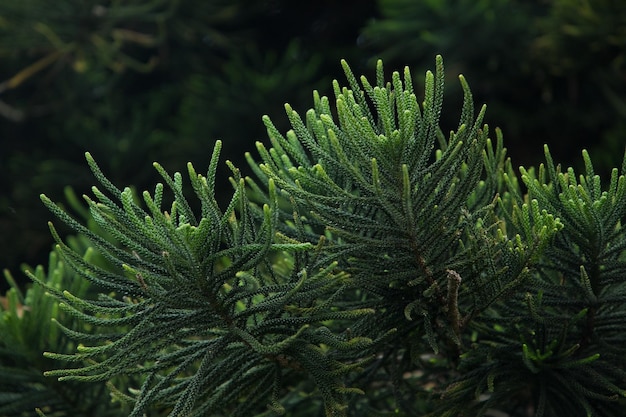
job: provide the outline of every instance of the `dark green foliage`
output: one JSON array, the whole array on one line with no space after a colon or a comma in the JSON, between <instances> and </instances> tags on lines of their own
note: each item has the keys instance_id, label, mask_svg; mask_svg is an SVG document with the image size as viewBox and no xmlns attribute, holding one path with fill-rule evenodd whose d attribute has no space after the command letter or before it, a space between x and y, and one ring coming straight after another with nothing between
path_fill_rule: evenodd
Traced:
<instances>
[{"instance_id":1,"label":"dark green foliage","mask_svg":"<svg viewBox=\"0 0 626 417\"><path fill-rule=\"evenodd\" d=\"M331 310L331 301L343 293L347 276L332 262L324 265L308 259L314 254L299 254L312 248L310 243L274 242L278 211L274 185L269 183L270 202L261 209L263 220L257 224L245 195L244 181L233 166L236 191L226 211L220 211L215 196L215 175L221 143L217 142L207 177L196 174L191 163L188 168L193 189L201 204L200 212L195 215L182 192L182 177L178 173L171 179L160 166L155 165L175 197L169 213L162 209L164 187L158 184L153 195L142 193L147 212L136 204L130 189L118 190L106 180L89 155L90 165L108 193L113 195L117 203L96 188L92 189L99 202L89 201L92 216L101 228L115 238L125 249L120 249L81 226L45 198L46 205L60 217L90 238L109 263L120 266L116 272L92 266L59 241L64 258L86 279L121 296L102 295L97 301L86 301L67 291L58 293L72 314L99 328L112 329L97 339L81 336L99 344L79 348L77 355L50 353L46 357L80 363L97 362L75 369L47 372L63 380L91 382L106 381L118 375L142 375L135 395L130 395L128 386L113 391L117 400L135 402L131 416L141 415L147 407L169 408L171 415L215 415L218 411L244 417L267 407L276 411L284 409L279 400L286 393L281 383L295 372L307 374L319 388L329 416L340 413L344 394L352 390L343 386L341 377L358 366L358 362L342 363L339 359L343 355L349 358L373 342L365 337L335 335L320 322L352 320L372 312L369 308Z\"/></svg>"},{"instance_id":2,"label":"dark green foliage","mask_svg":"<svg viewBox=\"0 0 626 417\"><path fill-rule=\"evenodd\" d=\"M530 204L508 199L498 205L494 199L500 187L505 164L501 138L493 149L486 126L481 127L482 111L475 120L470 90L461 76L465 97L458 130L445 139L438 126L443 97L443 65L438 59L436 74L426 73L426 95L420 110L407 69L403 77L394 72L391 83L385 85L381 62L378 66L376 87L361 77L362 89L346 65L350 89L342 89L334 83L339 123L334 122L327 97L316 96L314 109L307 112L305 122L287 105L287 112L294 128L284 136L265 118L273 148L268 150L261 144L257 145L263 161L257 168L258 175L266 182L270 178L289 195L293 206L307 209L307 216L300 219L294 230L284 231L298 237L307 236L307 230L326 230L326 257L341 260L340 266L350 273L363 303L376 309L378 314L352 328L380 333L392 328L396 330L383 358L366 370L371 392L384 386L396 396L416 396L415 387L435 378L431 372L421 382L419 377L402 380L400 376L417 372L421 368L419 356L431 349L448 360L451 367L468 342L466 327L494 302L510 294L529 277L529 269L560 224L534 201ZM401 399L409 405L415 400ZM499 223L506 220L506 229Z\"/></svg>"},{"instance_id":3,"label":"dark green foliage","mask_svg":"<svg viewBox=\"0 0 626 417\"><path fill-rule=\"evenodd\" d=\"M59 310L71 320L58 328L79 343L73 352L66 345L46 347L45 358L61 362L44 374L59 384L91 383L96 388L106 383L115 404L131 411L126 415L211 416L331 416L394 415L471 416L504 413L511 416L623 416L626 379L624 368L624 238L621 228L626 208L626 159L604 187L586 152L582 153L587 174L576 179L574 169L561 170L546 149L546 163L536 170L520 168L520 181L507 156L500 130L492 141L488 127L482 123L486 107L476 112L466 78L459 76L463 97L459 122L445 135L441 117L444 93L443 60L437 56L435 72L426 72L423 96L419 100L408 68L386 80L381 60L373 83L364 77L357 78L343 61L348 87L333 82L334 102L315 91L313 108L302 117L289 105L285 106L292 129L284 134L264 116L270 144L257 143L259 162L249 153L245 155L256 178L243 177L230 161L232 197L222 206L215 197L221 141L216 143L206 175L201 175L188 163L189 188L179 173L170 176L160 164L153 164L163 180L151 193L116 188L87 153L88 164L100 183L86 199L93 224L87 228L44 195L43 202L59 219L89 240L102 259L92 262L65 242L50 224L64 263L100 293L97 297L87 297L78 279L59 288L32 271L29 276L60 300Z\"/></svg>"},{"instance_id":4,"label":"dark green foliage","mask_svg":"<svg viewBox=\"0 0 626 417\"><path fill-rule=\"evenodd\" d=\"M527 406L525 397L530 397L535 416L581 415L598 416L624 416L624 387L626 375L624 332L624 248L626 244L622 224L626 210L626 187L625 166L613 170L608 187L603 188L600 177L596 175L587 152L582 152L586 173L577 178L573 169L562 170L561 165L555 165L546 146L546 164L540 166L538 172L521 169L523 181L529 190L528 196L537 200L539 207L557 215L564 226L547 248L532 279L498 311L494 310L487 321L476 328L478 336L475 348L463 354L460 369L469 372L452 385L444 396L451 415L473 415L502 403L511 404L507 410L516 410L521 416ZM451 407L458 399L468 401L480 395L482 400L470 408L461 402Z\"/></svg>"},{"instance_id":5,"label":"dark green foliage","mask_svg":"<svg viewBox=\"0 0 626 417\"><path fill-rule=\"evenodd\" d=\"M483 174L483 153L487 144L487 128L481 129L482 112L475 121L469 89L461 77L466 96L458 131L445 140L438 126L443 97L443 64L438 60L437 73L426 75L426 96L421 110L413 91L410 73L406 70L403 78L395 72L391 84L383 84L382 63L378 68L378 85L372 86L362 77L363 91L346 66L351 89L342 89L335 83L339 124L333 121L327 97L316 98L315 109L307 112L306 125L288 105L287 112L295 130L285 138L266 120L273 147L270 151L258 145L264 163L258 169L289 194L296 207L307 207L313 229L326 227L329 257L343 260L358 288L381 297L370 301L383 311L387 326L394 327L406 320L408 328L400 333L403 339L413 326L413 315L421 318L431 345L437 350L432 325L444 317L451 327L443 330L458 345L458 335L464 323L505 292L525 268L535 249L556 230L557 224L552 217L538 211L516 206L517 217L512 222L523 235L516 241L489 233L497 220L488 212L496 191L493 177L479 183ZM464 290L477 304L466 306L465 317L460 316L457 294ZM498 153L484 153L487 166L499 165L502 150L500 144ZM484 250L491 251L490 268L481 268L476 261L488 257ZM311 158L304 158L303 148L310 152ZM458 288L457 276L463 277L463 284ZM434 160L433 150L439 144Z\"/></svg>"},{"instance_id":6,"label":"dark green foliage","mask_svg":"<svg viewBox=\"0 0 626 417\"><path fill-rule=\"evenodd\" d=\"M9 417L36 416L35 408L39 408L50 416L117 416L124 415L123 409L111 402L105 385L85 385L77 383L63 383L43 375L41 371L56 366L60 363L43 357L42 352L50 350L72 354L78 343L70 336L75 336L74 329L80 329L84 333L94 334L98 329L84 324L60 307L59 301L47 292L63 289L82 298L91 298L88 281L83 280L59 258L58 252L52 251L47 274L42 267L27 272L43 285L36 285L22 293L9 272L5 270L5 277L12 287L0 301L0 396L0 415ZM88 243L85 238L71 239L74 250L84 252L83 261L93 264L100 264L98 257L91 248L85 250ZM60 362L68 366L72 365L67 362Z\"/></svg>"}]
</instances>

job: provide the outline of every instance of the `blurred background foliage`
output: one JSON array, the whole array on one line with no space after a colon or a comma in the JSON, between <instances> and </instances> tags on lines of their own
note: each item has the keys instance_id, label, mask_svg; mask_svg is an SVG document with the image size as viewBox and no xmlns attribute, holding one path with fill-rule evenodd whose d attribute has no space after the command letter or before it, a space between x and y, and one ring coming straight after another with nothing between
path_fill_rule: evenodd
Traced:
<instances>
[{"instance_id":1,"label":"blurred background foliage","mask_svg":"<svg viewBox=\"0 0 626 417\"><path fill-rule=\"evenodd\" d=\"M407 63L426 68L429 64L428 57L437 52L444 56L449 77L462 72L468 80L477 102L488 104L487 120L491 125L503 127L505 142L516 165L537 163L542 144L547 143L559 160L574 161L584 147L605 167L612 167L619 163L624 152L626 108L626 2L618 0L428 0L416 2L409 0L380 0L381 19L367 26L363 33L366 41L386 62L400 65Z\"/></svg>"},{"instance_id":2,"label":"blurred background foliage","mask_svg":"<svg viewBox=\"0 0 626 417\"><path fill-rule=\"evenodd\" d=\"M409 65L419 82L437 54L444 55L449 78L464 73L478 103L488 103L487 123L502 127L514 165L534 165L542 159L542 144L548 143L556 160L577 161L582 148L589 149L601 172L620 162L626 141L626 2L619 0L327 0L291 2L286 0L13 0L0 3L0 267L16 271L21 263L33 265L46 262L52 243L46 224L49 215L37 197L43 192L59 202L67 185L80 195L93 183L83 155L88 149L112 181L119 186L132 184L139 190L151 188L157 179L151 164L156 159L169 171L183 170L188 160L198 167L206 166L215 139L224 140L224 156L245 170L242 154L266 137L260 115L268 114L282 131L288 127L282 108L286 101L302 113L310 107L313 88L330 95L330 79L343 77L338 60L345 58L356 73L372 74L376 58L383 58L387 72ZM442 120L459 120L454 105L447 104L450 117ZM459 89L453 78L446 85Z\"/></svg>"}]
</instances>

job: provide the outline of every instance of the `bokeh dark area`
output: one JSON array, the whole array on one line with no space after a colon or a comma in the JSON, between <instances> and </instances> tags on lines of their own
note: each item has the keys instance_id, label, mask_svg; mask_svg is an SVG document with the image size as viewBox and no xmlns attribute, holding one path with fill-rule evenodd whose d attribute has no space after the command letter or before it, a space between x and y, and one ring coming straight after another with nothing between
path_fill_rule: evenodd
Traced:
<instances>
[{"instance_id":1,"label":"bokeh dark area","mask_svg":"<svg viewBox=\"0 0 626 417\"><path fill-rule=\"evenodd\" d=\"M548 144L556 161L581 169L581 149L589 149L598 173L607 175L612 167L620 167L626 142L626 2L619 0L450 0L428 1L398 0L291 1L141 0L114 1L78 0L0 1L0 266L16 273L22 264L45 264L53 243L46 223L53 218L38 199L41 192L66 205L66 186L81 196L95 183L83 156L89 150L113 184L151 190L159 179L151 163L158 160L167 170L185 172L189 160L200 172L206 169L215 139L224 141L222 160L230 159L246 173L244 151L255 153L255 142L266 138L261 116L267 113L281 130L289 129L283 106L286 101L303 114L312 104L312 89L330 95L332 79L344 80L339 59L346 58L355 73L373 76L376 59L383 58L387 73L410 66L419 92L425 71L433 67L435 54L443 54L447 75L447 94L442 123L444 130L455 129L462 95L456 76L462 72L469 81L477 104L487 103L487 124L501 127L514 165L535 166L543 160L543 144ZM230 197L229 170L225 166L219 174L220 200Z\"/></svg>"}]
</instances>

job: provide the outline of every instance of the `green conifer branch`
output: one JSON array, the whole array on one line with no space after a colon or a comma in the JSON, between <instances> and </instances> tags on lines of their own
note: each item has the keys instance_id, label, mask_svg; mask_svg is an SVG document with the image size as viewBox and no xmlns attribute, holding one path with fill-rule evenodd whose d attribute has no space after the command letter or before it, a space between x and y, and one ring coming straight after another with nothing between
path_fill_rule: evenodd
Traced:
<instances>
[{"instance_id":1,"label":"green conifer branch","mask_svg":"<svg viewBox=\"0 0 626 417\"><path fill-rule=\"evenodd\" d=\"M421 110L413 91L410 72L406 68L403 81L398 73L393 73L391 84L382 82L382 62L377 67L377 85L373 86L363 77L358 82L345 62L342 62L350 88L340 88L337 82L333 82L337 105L337 124L327 107L319 105L319 114L314 110L307 111L306 124L289 105L285 108L294 129L285 136L297 139L310 153L307 161L298 167L287 167L271 155L283 154L290 161L303 158L299 150L296 156L286 147L268 149L258 144L262 163L258 165L248 157L253 169L264 183L271 179L300 206L311 208L310 227L324 226L332 236L330 250L339 252L357 286L388 298L392 304L406 299L400 309L387 305L380 311L395 310L402 315L395 320L396 326L415 309L429 310L427 327L441 314L456 331L441 330L443 335L458 334L461 327L488 305L516 288L526 275L526 268L558 228L558 222L545 212L531 211L524 205L516 209L514 224L520 224L523 234L512 239L506 234L500 236L498 246L488 250L497 256L489 261L492 266L490 276L462 261L464 255L454 254L461 237L472 232L476 219L463 221L460 210L470 204L474 211L488 210L497 192L502 188L501 171L505 163L500 134L494 151L488 143L487 130L480 127L485 108L474 119L471 93L463 77L464 103L458 130L442 142L439 121L443 99L443 62L438 56L435 73L426 74L424 103ZM458 303L444 292L447 285L446 269L453 269L469 279L462 286L479 301L461 317L460 313L448 316L451 306ZM481 247L494 244L491 234L478 239L462 240L463 244L472 246L464 252L477 251L471 259L486 258ZM268 118L264 118L271 141L280 144L285 141ZM442 145L433 158L433 151L436 141ZM498 222L498 218L482 218L482 222ZM483 284L475 285L479 277ZM322 98L316 102L328 102Z\"/></svg>"},{"instance_id":2,"label":"green conifer branch","mask_svg":"<svg viewBox=\"0 0 626 417\"><path fill-rule=\"evenodd\" d=\"M525 300L515 295L492 319L492 326L480 327L479 333L489 335L479 342L479 347L464 356L461 367L470 366L474 375L460 378L459 382L450 386L450 402L443 407L453 413L463 410L461 398L469 398L470 392L458 389L479 383L478 378L494 375L493 382L477 392L489 397L477 412L482 412L523 391L531 391L536 415L558 415L575 414L582 410L589 415L621 415L620 398L624 398L624 373L622 364L622 333L616 322L623 321L623 314L617 312L624 299L623 284L615 274L624 270L622 222L625 200L617 198L623 178L615 168L605 189L595 173L588 153L582 152L586 173L577 178L572 168L565 170L555 164L546 146L546 164L540 166L537 172L520 168L531 204L520 210L518 197L501 200L501 204L514 204L514 217L507 217L507 227L516 223L524 235L531 235L544 210L558 217L562 230L545 243L545 254L537 258L538 268L527 282ZM520 384L512 384L504 372L509 372L528 382ZM524 316L519 314L525 303L527 308ZM510 196L521 195L512 188Z\"/></svg>"},{"instance_id":3,"label":"green conifer branch","mask_svg":"<svg viewBox=\"0 0 626 417\"><path fill-rule=\"evenodd\" d=\"M76 221L43 195L43 201L58 218L89 239L105 262L95 264L61 240L54 226L50 226L64 263L104 293L89 299L73 288L57 288L35 274L31 276L59 300L56 310L83 328L60 323L54 331L81 344L48 352L45 357L65 363L45 374L65 382L107 382L111 394L135 417L153 410L171 416L267 416L296 413L305 397L312 400L305 410L323 409L327 416L377 415L389 412L443 416L485 415L494 410L508 410L514 415L530 405L537 416L590 414L617 415L625 394L623 315L626 240L622 228L626 205L626 156L620 172L615 168L605 189L587 152L583 152L584 176L555 164L546 146L546 162L536 170L520 168L520 181L506 155L500 130L492 141L482 107L477 114L466 79L459 77L464 96L458 127L445 136L440 122L444 92L443 59L437 56L434 72L426 72L424 100L418 101L410 71L394 72L386 83L382 61L377 62L375 86L364 77L356 78L343 60L348 88L334 80L335 108L315 91L313 108L300 116L289 104L284 107L293 129L283 134L264 116L270 144L257 143L259 163L249 153L245 156L256 178L244 177L231 162L233 196L223 211L215 198L216 175L221 143L216 143L206 177L187 165L194 202L188 200L182 174L171 175L155 163L164 183L138 195L131 188L119 189L106 178L89 154L86 159L103 190L93 187L93 197L85 197L98 233ZM14 290L9 296L11 315L24 297Z\"/></svg>"},{"instance_id":4,"label":"green conifer branch","mask_svg":"<svg viewBox=\"0 0 626 417\"><path fill-rule=\"evenodd\" d=\"M313 245L293 238L276 240L279 206L277 190L272 179L267 182L267 203L257 210L247 200L244 180L232 164L234 195L224 213L218 207L212 190L220 146L217 142L207 177L197 174L193 166L188 165L193 190L200 202L200 217L194 213L184 194L182 175L169 176L157 163L156 168L174 195L170 212L162 210L163 186L157 185L154 195L143 192L144 207L140 206L130 187L120 191L106 179L89 155L87 160L111 197L94 188L97 201L86 197L92 216L103 230L118 241L113 244L91 232L46 198L42 197L47 206L64 221L93 240L94 247L112 264L111 270L91 265L61 241L51 226L65 261L91 282L115 293L88 301L68 291L50 290L63 301L60 306L63 311L86 324L104 330L98 337L61 327L64 332L82 340L74 354L46 352L48 358L76 363L77 367L47 371L46 375L64 381L95 382L112 380L125 375L134 378L136 389L126 391L115 388L117 399L133 402L131 416L140 416L148 407L171 408L171 415L201 415L227 409L237 416L264 408L269 403L273 409L280 410L281 381L296 372L312 377L331 415L343 415L346 394L359 391L345 386L344 377L359 368L369 355L360 353L381 340L357 336L344 340L344 336L330 332L319 333L316 329L322 322L352 322L375 311L368 308L344 309L339 301L349 277L332 262L325 267L306 261L305 253L316 249ZM268 383L274 397L268 398ZM355 352L363 360L353 361Z\"/></svg>"},{"instance_id":5,"label":"green conifer branch","mask_svg":"<svg viewBox=\"0 0 626 417\"><path fill-rule=\"evenodd\" d=\"M23 291L19 289L10 273L5 270L5 277L12 287L2 299L6 304L0 302L0 385L0 414L9 417L35 414L35 408L43 409L51 415L69 415L84 416L92 414L113 416L122 414L123 409L110 403L104 386L82 386L77 383L64 384L43 376L42 370L55 366L73 366L69 361L54 362L41 356L44 350L49 349L70 353L76 348L76 341L70 336L79 333L69 328L79 328L79 322L59 308L59 302L47 292L52 289L58 292L60 288L66 288L85 300L92 296L88 283L71 270L60 258L58 252L54 251L50 254L47 271L41 266L27 271L36 281L47 285L36 285ZM72 244L75 250L83 252L83 257L93 263L101 262L92 249L86 249L84 239L75 239ZM68 327L59 328L55 325L57 320L63 321ZM95 340L99 339L98 329L90 335Z\"/></svg>"}]
</instances>

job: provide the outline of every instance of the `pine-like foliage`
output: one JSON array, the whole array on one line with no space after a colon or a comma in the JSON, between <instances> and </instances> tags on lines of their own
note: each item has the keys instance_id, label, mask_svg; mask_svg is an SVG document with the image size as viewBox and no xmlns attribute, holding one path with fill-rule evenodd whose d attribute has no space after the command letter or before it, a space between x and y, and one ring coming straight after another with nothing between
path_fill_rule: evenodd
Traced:
<instances>
[{"instance_id":1,"label":"pine-like foliage","mask_svg":"<svg viewBox=\"0 0 626 417\"><path fill-rule=\"evenodd\" d=\"M80 278L77 273L66 266L56 251L51 251L47 274L42 266L28 272L47 286L35 285L23 292L16 284L11 274L5 270L5 277L11 286L5 297L0 298L0 415L10 417L35 416L37 408L52 416L123 416L125 411L120 407L110 403L106 385L85 385L77 383L63 383L43 375L42 370L55 366L71 366L67 363L60 363L43 357L42 352L49 350L70 354L74 352L77 344L67 333L73 334L71 329L83 328L83 332L88 331L78 320L59 308L59 300L48 294L45 287L57 289L63 288L79 297L88 298L92 295L88 282ZM70 245L78 252L82 252L84 261L95 264L100 263L97 256L91 248L85 249L87 242L80 238L71 240ZM61 321L66 329L65 333L57 326ZM94 334L98 328L91 328Z\"/></svg>"},{"instance_id":2,"label":"pine-like foliage","mask_svg":"<svg viewBox=\"0 0 626 417\"><path fill-rule=\"evenodd\" d=\"M540 166L537 178L522 169L522 177L529 190L529 194L538 200L540 205L561 218L566 227L546 253L536 287L528 290L537 293L536 300L531 300L530 310L535 321L536 334L541 334L544 339L530 340L523 347L525 362L532 362L535 366L526 365L532 372L543 373L547 361L549 379L538 386L538 410L548 409L547 414L563 414L574 413L583 408L588 415L622 415L626 402L615 400L626 395L626 339L623 334L626 294L624 278L626 271L625 247L626 239L622 226L626 212L626 157L620 169L613 169L607 187L603 189L600 177L595 174L588 152L583 151L585 174L577 176L572 168L562 171L561 167L555 165L546 146L546 164ZM557 401L546 383L552 381L562 397L569 399L564 405Z\"/></svg>"},{"instance_id":3,"label":"pine-like foliage","mask_svg":"<svg viewBox=\"0 0 626 417\"><path fill-rule=\"evenodd\" d=\"M217 141L206 176L187 165L193 199L189 198L181 173L171 176L155 163L164 183L138 197L131 188L119 189L107 179L88 153L88 163L102 186L86 199L101 233L82 225L44 196L44 203L63 221L87 237L111 267L94 265L63 243L51 225L64 261L102 292L96 300L47 285L62 302L59 308L85 323L85 331L59 328L81 342L75 353L51 352L45 356L75 365L45 373L62 381L109 382L113 398L133 408L130 415L207 416L292 416L483 415L499 411L512 415L621 415L618 399L624 396L623 345L619 330L624 321L622 270L624 242L620 224L624 214L625 172L614 171L608 191L603 192L586 153L587 175L577 181L572 170L563 173L550 159L537 171L521 169L525 195L507 157L499 130L493 142L483 124L484 106L476 115L469 86L460 76L464 97L459 124L446 136L439 123L444 93L443 60L437 56L435 72L426 72L424 97L419 101L408 68L386 81L381 61L377 66L375 83L356 78L346 63L347 88L334 81L335 106L315 92L314 107L302 118L287 104L287 115L293 128L284 135L265 117L270 146L258 142L259 162L245 154L256 178L243 177L231 163L233 196L224 210L215 199L216 175L221 143Z\"/></svg>"},{"instance_id":4,"label":"pine-like foliage","mask_svg":"<svg viewBox=\"0 0 626 417\"><path fill-rule=\"evenodd\" d=\"M444 395L449 405L463 396L465 401L458 402L447 415L474 415L483 413L491 406L523 414L530 400L532 415L541 416L625 416L626 376L624 325L626 293L624 279L626 265L624 254L626 243L622 224L626 210L626 157L620 170L613 169L608 187L603 189L600 178L595 174L588 152L582 151L586 173L577 177L572 167L565 170L554 163L546 146L546 164L540 166L538 171L521 169L523 181L528 188L530 197L535 198L539 205L559 217L565 226L550 245L528 284L478 328L479 338L477 348L465 355L460 368L469 371ZM476 397L484 399L468 408L469 399Z\"/></svg>"},{"instance_id":5,"label":"pine-like foliage","mask_svg":"<svg viewBox=\"0 0 626 417\"><path fill-rule=\"evenodd\" d=\"M220 211L214 196L215 175L221 143L217 142L207 177L197 174L192 165L188 167L193 189L200 203L199 215L194 213L182 190L182 176L176 173L172 179L157 163L156 167L173 193L174 201L169 211L163 211L164 185L158 184L153 195L143 192L146 209L139 207L130 188L119 190L105 178L89 154L87 159L106 192L93 188L97 201L88 199L92 215L100 227L121 244L121 249L73 220L58 207L44 197L45 204L62 219L89 238L108 261L120 269L111 271L89 264L59 240L59 248L68 263L86 279L110 292L93 301L84 300L68 291L54 291L65 300L61 307L93 326L110 329L98 336L71 333L85 342L75 355L48 353L47 357L86 364L82 367L47 372L64 380L92 382L108 380L119 375L141 375L139 386L113 392L115 399L134 403L133 416L140 416L149 407L169 408L169 415L181 416L232 415L243 416L254 415L262 410L278 413L284 409L278 400L286 394L282 381L290 379L292 373L303 373L318 387L329 415L339 414L344 402L343 395L352 390L343 386L341 377L358 366L358 362L341 362L333 358L335 351L360 350L373 342L366 338L334 335L320 322L347 320L372 312L368 309L335 310L328 307L343 290L347 276L332 262L322 265L311 259L319 249L313 250L311 244L275 239L278 212L275 187L269 183L270 205L263 205L260 223L254 216L245 194L244 181L233 166L235 193L225 212Z\"/></svg>"},{"instance_id":6,"label":"pine-like foliage","mask_svg":"<svg viewBox=\"0 0 626 417\"><path fill-rule=\"evenodd\" d=\"M338 122L334 122L328 98L315 96L315 109L308 111L304 121L287 105L287 114L295 129L283 136L265 119L273 148L268 150L261 144L256 145L264 163L253 166L264 183L274 180L306 217L297 218L293 227L284 232L305 240L308 230L326 230L326 257L340 260L340 266L350 273L361 303L375 309L378 314L358 323L353 329L366 334L396 329L393 341L368 370L371 387L386 383L394 395L415 395L420 378L402 378L420 368L420 356L431 349L453 363L467 341L467 325L494 302L514 291L528 276L530 266L561 224L550 215L540 211L536 201L526 205L520 201L497 202L496 193L504 180L504 151L500 136L495 147L489 139L487 126L481 126L484 107L475 119L470 89L460 76L465 96L458 129L445 138L439 127L443 96L443 62L438 56L436 73L426 73L424 103L419 106L408 69L403 74L393 73L391 83L385 83L382 62L377 67L377 85L373 86L362 76L360 85L344 62L350 89L334 84Z\"/></svg>"}]
</instances>

